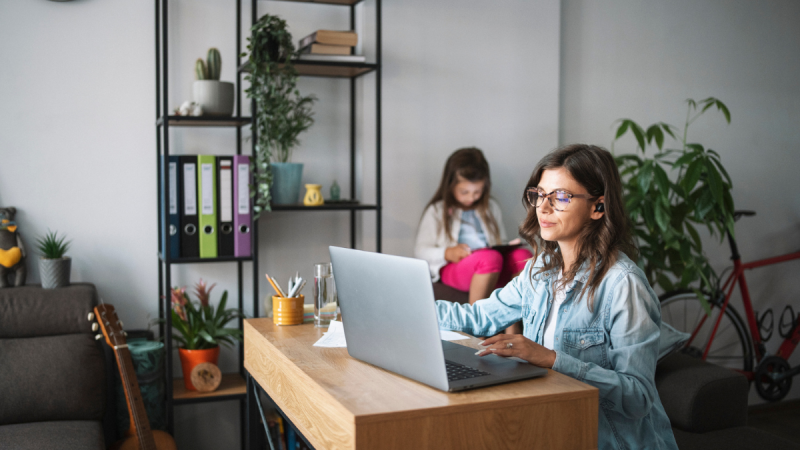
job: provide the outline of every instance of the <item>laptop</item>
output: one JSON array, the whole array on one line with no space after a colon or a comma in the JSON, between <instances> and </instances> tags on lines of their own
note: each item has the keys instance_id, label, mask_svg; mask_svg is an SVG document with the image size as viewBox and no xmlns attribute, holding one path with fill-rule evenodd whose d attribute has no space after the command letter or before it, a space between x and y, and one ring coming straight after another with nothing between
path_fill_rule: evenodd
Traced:
<instances>
[{"instance_id":1,"label":"laptop","mask_svg":"<svg viewBox=\"0 0 800 450\"><path fill-rule=\"evenodd\" d=\"M444 391L452 392L543 376L547 370L519 360L492 355L481 357L475 355L475 349L441 340L428 263L422 260L335 247L329 247L336 287L349 354L355 358Z\"/></svg>"}]
</instances>

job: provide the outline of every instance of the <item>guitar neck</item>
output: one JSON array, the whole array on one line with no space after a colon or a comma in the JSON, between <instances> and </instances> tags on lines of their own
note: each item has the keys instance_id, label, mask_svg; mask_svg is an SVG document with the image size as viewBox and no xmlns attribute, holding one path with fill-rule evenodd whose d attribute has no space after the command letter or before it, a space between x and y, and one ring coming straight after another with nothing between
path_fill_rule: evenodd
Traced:
<instances>
[{"instance_id":1,"label":"guitar neck","mask_svg":"<svg viewBox=\"0 0 800 450\"><path fill-rule=\"evenodd\" d=\"M138 439L140 450L157 450L146 412L135 372L133 363L130 352L126 345L125 347L114 349L115 352L129 413L131 426L128 434L135 435Z\"/></svg>"}]
</instances>

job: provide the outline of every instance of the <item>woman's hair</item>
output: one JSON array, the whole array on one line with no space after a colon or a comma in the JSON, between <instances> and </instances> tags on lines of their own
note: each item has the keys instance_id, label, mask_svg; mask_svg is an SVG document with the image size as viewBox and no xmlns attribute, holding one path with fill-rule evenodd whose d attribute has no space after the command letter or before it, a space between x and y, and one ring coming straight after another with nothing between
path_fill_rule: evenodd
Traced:
<instances>
[{"instance_id":1,"label":"woman's hair","mask_svg":"<svg viewBox=\"0 0 800 450\"><path fill-rule=\"evenodd\" d=\"M489 208L489 204L491 184L489 165L480 149L472 147L460 149L451 154L445 165L440 184L435 194L426 206L426 209L439 201L443 201L443 215L441 223L445 234L449 239L453 239L450 230L452 222L452 209L460 207L453 194L454 188L460 181L465 180L472 182L485 182L481 198L473 204L471 208L476 210L484 223L489 229L484 231L492 236L495 242L500 242L498 225Z\"/></svg>"},{"instance_id":2,"label":"woman's hair","mask_svg":"<svg viewBox=\"0 0 800 450\"><path fill-rule=\"evenodd\" d=\"M556 149L545 156L536 166L525 190L537 187L545 170L563 168L594 197L604 196L604 214L602 218L590 221L581 232L575 250L577 257L571 268L563 267L563 259L556 242L542 239L540 225L537 218L537 208L531 206L523 192L522 200L527 209L527 216L520 228L520 234L534 249L534 263L538 257L543 257L543 266L536 274L562 268L563 273L560 283L562 288L572 281L583 263L588 262L590 271L588 281L582 289L581 294L589 287L589 296L588 307L592 311L595 291L605 275L617 260L617 252L621 251L635 261L638 251L632 236L629 221L624 205L620 175L612 155L606 150L597 146L582 144L575 144Z\"/></svg>"}]
</instances>

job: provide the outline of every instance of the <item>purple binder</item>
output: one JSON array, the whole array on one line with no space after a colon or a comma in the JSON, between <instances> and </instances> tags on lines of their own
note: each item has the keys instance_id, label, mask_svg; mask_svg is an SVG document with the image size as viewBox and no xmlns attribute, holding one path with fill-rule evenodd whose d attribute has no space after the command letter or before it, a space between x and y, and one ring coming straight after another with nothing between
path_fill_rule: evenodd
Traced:
<instances>
[{"instance_id":1,"label":"purple binder","mask_svg":"<svg viewBox=\"0 0 800 450\"><path fill-rule=\"evenodd\" d=\"M251 257L251 229L252 225L251 214L251 199L249 194L250 174L250 160L249 156L243 155L233 155L234 195L234 257Z\"/></svg>"}]
</instances>

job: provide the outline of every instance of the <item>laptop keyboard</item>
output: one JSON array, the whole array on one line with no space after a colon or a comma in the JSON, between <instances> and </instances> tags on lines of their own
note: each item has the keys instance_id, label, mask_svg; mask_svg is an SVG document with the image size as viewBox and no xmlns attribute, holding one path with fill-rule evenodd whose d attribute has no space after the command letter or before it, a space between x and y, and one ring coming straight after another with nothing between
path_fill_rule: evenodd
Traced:
<instances>
[{"instance_id":1,"label":"laptop keyboard","mask_svg":"<svg viewBox=\"0 0 800 450\"><path fill-rule=\"evenodd\" d=\"M454 381L478 377L487 375L491 374L460 364L445 360L446 366L448 381Z\"/></svg>"}]
</instances>

